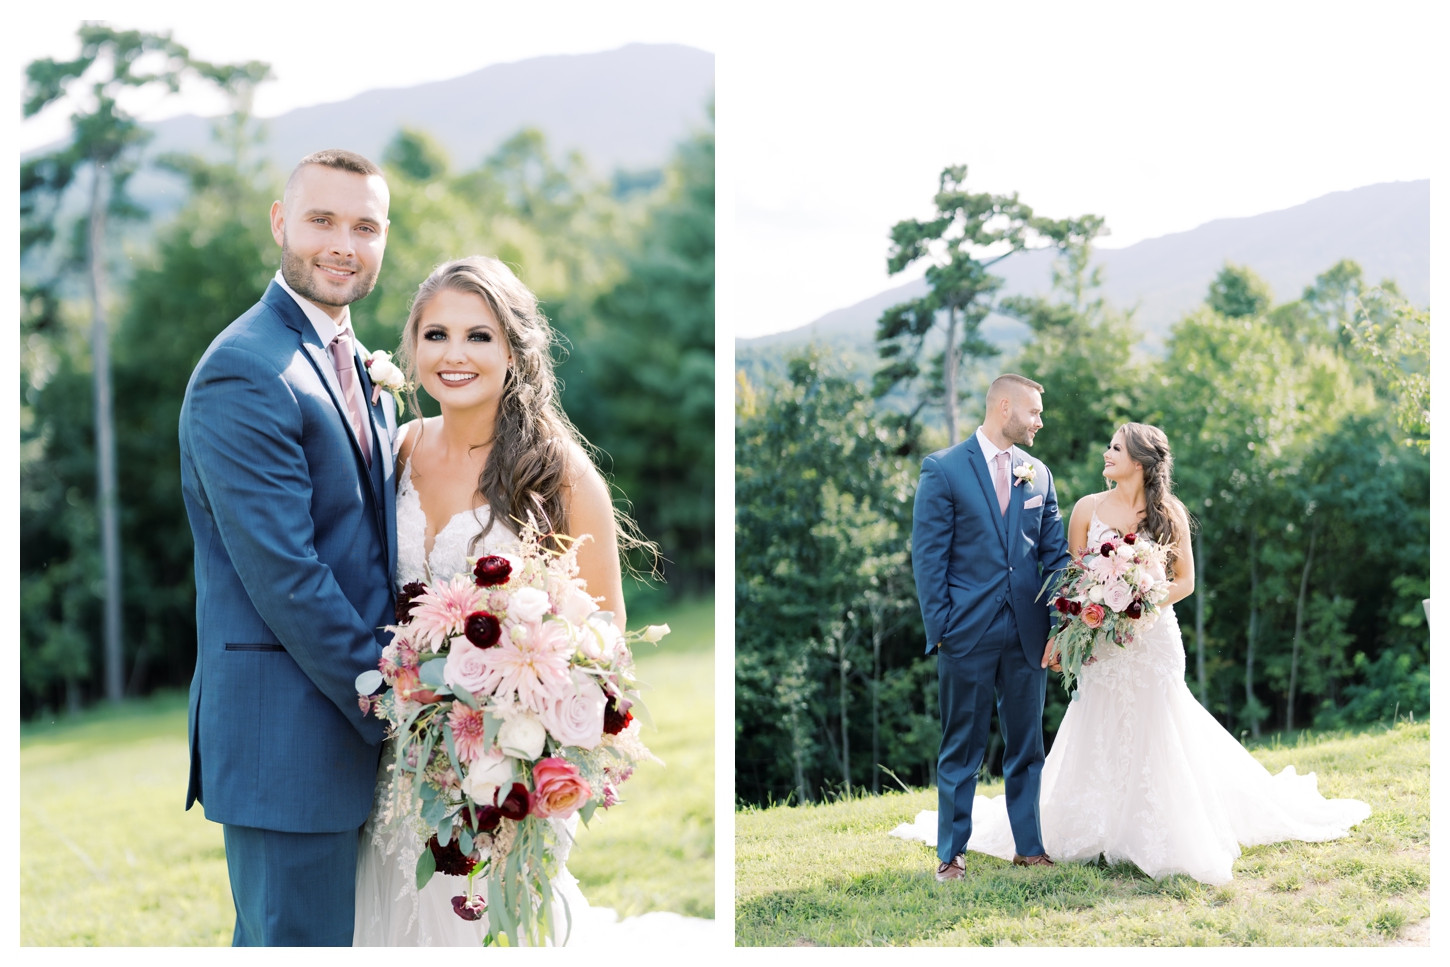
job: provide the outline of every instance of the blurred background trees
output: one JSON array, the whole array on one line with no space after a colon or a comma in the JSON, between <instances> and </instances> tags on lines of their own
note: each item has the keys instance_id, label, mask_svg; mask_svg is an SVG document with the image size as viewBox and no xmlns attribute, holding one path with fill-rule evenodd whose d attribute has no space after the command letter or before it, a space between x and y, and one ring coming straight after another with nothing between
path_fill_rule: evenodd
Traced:
<instances>
[{"instance_id":1,"label":"blurred background trees","mask_svg":"<svg viewBox=\"0 0 1450 967\"><path fill-rule=\"evenodd\" d=\"M1428 629L1421 603L1429 589L1428 313L1402 301L1391 280L1372 287L1351 260L1329 266L1297 300L1281 304L1250 267L1225 264L1198 307L1176 322L1162 356L1146 352L1131 318L1097 296L1086 233L1062 249L1051 296L998 299L992 309L1025 322L1032 333L1019 352L992 361L992 370L1024 374L1046 385L1044 424L1032 452L1052 466L1065 518L1075 500L1102 489L1102 453L1115 427L1130 419L1162 426L1175 448L1177 491L1196 521L1197 592L1179 606L1190 689L1237 736L1281 729L1354 727L1429 712ZM737 796L742 803L808 801L886 782L932 785L939 737L935 657L926 657L908 549L912 501L921 458L948 443L940 424L910 424L826 346L790 358L785 377L738 378L736 474ZM1049 682L1046 722L1050 742L1066 706L1056 679ZM1000 773L1001 746L995 726L985 770ZM919 401L938 406L941 387L926 385Z\"/></svg>"},{"instance_id":2,"label":"blurred background trees","mask_svg":"<svg viewBox=\"0 0 1450 967\"><path fill-rule=\"evenodd\" d=\"M381 157L393 193L389 247L377 288L352 310L360 340L371 349L395 349L415 288L436 264L465 254L492 254L504 259L537 294L559 333L566 411L600 449L602 467L668 561L665 584L635 585L626 594L658 600L713 588L713 242L714 190L712 118L703 104L697 128L662 170L602 179L579 156L557 157L539 131L523 129L476 166L460 171L427 132L401 129ZM122 685L127 695L190 682L195 648L191 537L180 495L177 419L188 376L214 335L259 298L280 261L266 218L286 174L263 160L264 127L250 118L250 87L266 78L265 65L188 64L232 95L234 114L216 123L212 156L170 155L158 160L183 185L185 202L174 216L146 232L109 230L110 319L105 326L113 373ZM92 311L87 272L87 212L65 201L71 146L54 158L28 159L24 168L21 360L21 716L64 707L78 708L104 694L103 638L105 586L98 508ZM113 189L111 211L125 199Z\"/></svg>"}]
</instances>

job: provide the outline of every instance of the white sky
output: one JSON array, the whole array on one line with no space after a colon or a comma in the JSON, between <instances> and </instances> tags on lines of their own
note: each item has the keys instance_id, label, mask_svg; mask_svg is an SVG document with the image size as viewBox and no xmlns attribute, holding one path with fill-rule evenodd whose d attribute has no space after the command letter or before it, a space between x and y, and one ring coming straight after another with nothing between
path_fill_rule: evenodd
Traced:
<instances>
[{"instance_id":1,"label":"white sky","mask_svg":"<svg viewBox=\"0 0 1450 967\"><path fill-rule=\"evenodd\" d=\"M75 31L83 19L104 19L116 28L169 31L198 58L218 62L261 60L271 63L276 79L259 88L255 111L268 118L301 106L338 101L369 89L406 86L463 75L491 64L512 62L538 56L610 50L631 42L684 44L713 52L717 15L698 6L633 0L611 3L552 2L541 4L477 0L467 3L415 0L405 3L304 4L257 0L243 4L205 4L192 1L101 5L31 2L23 13L6 15L6 56L13 58L11 70L22 78L25 64L42 56L68 60L79 54ZM153 96L131 108L149 121L186 113L213 115L226 109L222 99L199 85L176 96ZM19 125L19 141L22 152L66 136L68 110L55 107Z\"/></svg>"},{"instance_id":2,"label":"white sky","mask_svg":"<svg viewBox=\"0 0 1450 967\"><path fill-rule=\"evenodd\" d=\"M954 163L969 164L968 189L1019 193L1039 214L1061 217L1091 212L1107 216L1111 248L1223 218L1286 208L1329 192L1379 182L1430 177L1432 134L1446 103L1432 101L1432 33L1445 40L1422 3L1326 4L1274 3L876 4L874 16L836 18L778 3L758 35L722 45L719 81L722 143L727 108L732 125L737 236L750 285L732 334L746 337L793 328L917 275L886 276L888 228L903 217L928 217L941 168Z\"/></svg>"},{"instance_id":3,"label":"white sky","mask_svg":"<svg viewBox=\"0 0 1450 967\"><path fill-rule=\"evenodd\" d=\"M720 323L735 336L756 335L796 327L913 276L886 276L886 232L899 218L927 215L941 167L967 162L971 189L1018 193L1040 213L1058 217L1092 212L1107 216L1112 248L1230 216L1253 215L1369 183L1429 177L1435 107L1430 101L1434 35L1429 3L994 3L799 4L718 2L710 4L628 3L429 3L326 9L268 2L237 8L159 2L126 5L116 25L170 30L198 56L213 60L267 59L278 77L258 92L257 112L264 117L380 87L416 84L532 56L610 49L632 41L684 43L717 53L721 223L729 218L749 292ZM24 14L8 45L16 86L24 63L38 56L73 57L75 27L86 8L64 5ZM145 118L220 111L216 96L200 90L136 106ZM65 135L67 111L56 108L17 127L22 151Z\"/></svg>"}]
</instances>

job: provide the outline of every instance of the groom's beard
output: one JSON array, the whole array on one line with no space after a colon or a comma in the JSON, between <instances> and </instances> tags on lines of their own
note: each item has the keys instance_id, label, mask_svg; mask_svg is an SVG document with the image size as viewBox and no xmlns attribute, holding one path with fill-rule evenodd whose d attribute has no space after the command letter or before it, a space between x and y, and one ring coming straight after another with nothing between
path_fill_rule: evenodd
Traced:
<instances>
[{"instance_id":1,"label":"groom's beard","mask_svg":"<svg viewBox=\"0 0 1450 967\"><path fill-rule=\"evenodd\" d=\"M1003 427L1002 432L1009 442L1016 445L1030 447L1035 433L1030 422L1010 417Z\"/></svg>"},{"instance_id":2,"label":"groom's beard","mask_svg":"<svg viewBox=\"0 0 1450 967\"><path fill-rule=\"evenodd\" d=\"M373 290L379 272L365 273L362 263L350 264L344 267L357 272L350 287L341 297L320 290L313 285L312 266L287 247L284 233L281 267L283 278L295 292L315 303L340 308L365 298Z\"/></svg>"}]
</instances>

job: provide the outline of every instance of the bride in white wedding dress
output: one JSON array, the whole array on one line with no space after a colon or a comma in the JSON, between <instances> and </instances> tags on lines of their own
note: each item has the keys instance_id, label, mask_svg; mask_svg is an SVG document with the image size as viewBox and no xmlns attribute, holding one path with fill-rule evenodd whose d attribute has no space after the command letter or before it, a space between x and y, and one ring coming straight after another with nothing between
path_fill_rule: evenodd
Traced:
<instances>
[{"instance_id":1,"label":"bride in white wedding dress","mask_svg":"<svg viewBox=\"0 0 1450 967\"><path fill-rule=\"evenodd\" d=\"M420 287L404 330L400 356L405 368L440 405L442 416L410 422L400 429L397 441L397 584L444 581L468 570L467 557L514 552L518 544L512 520L556 522L564 534L592 536L578 551L579 574L622 630L625 618L619 555L620 541L640 546L627 519L617 518L607 487L559 407L550 353L551 333L533 295L500 260L473 256L438 267ZM407 821L387 822L384 808L393 753L389 742L380 767L374 812L362 831L357 864L354 946L481 946L488 920L468 921L455 914L452 898L466 894L467 877L435 874L420 892L414 871L425 842ZM617 922L613 909L591 907L565 864L577 826L577 814L559 826L558 873L552 880L558 924L572 921L567 946L693 945L714 935L713 921L659 911Z\"/></svg>"},{"instance_id":2,"label":"bride in white wedding dress","mask_svg":"<svg viewBox=\"0 0 1450 967\"><path fill-rule=\"evenodd\" d=\"M1082 668L1077 697L1069 706L1044 764L1041 781L1041 821L1044 846L1053 861L1130 861L1156 880L1177 872L1209 885L1229 882L1240 847L1292 840L1319 842L1341 837L1370 814L1369 805L1353 799L1326 800L1318 791L1315 774L1298 775L1292 765L1272 776L1197 701L1184 683L1185 654L1172 604L1193 592L1193 567L1187 512L1171 492L1172 457L1166 436L1156 427L1130 423L1118 430L1105 454L1104 475L1116 488L1078 500L1069 523L1069 543L1075 555L1110 537L1136 531L1176 545L1172 590L1157 621L1128 647L1102 649ZM975 797L968 849L1012 860L1015 849L1004 797ZM912 823L898 826L891 835L936 844L937 813L921 812ZM1050 641L1043 665L1056 661Z\"/></svg>"}]
</instances>

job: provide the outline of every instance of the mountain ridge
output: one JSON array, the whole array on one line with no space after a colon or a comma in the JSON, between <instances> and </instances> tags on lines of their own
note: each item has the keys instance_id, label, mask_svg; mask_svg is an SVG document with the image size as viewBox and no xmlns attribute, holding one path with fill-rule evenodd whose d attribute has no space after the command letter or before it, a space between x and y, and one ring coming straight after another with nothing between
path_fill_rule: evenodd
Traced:
<instances>
[{"instance_id":1,"label":"mountain ridge","mask_svg":"<svg viewBox=\"0 0 1450 967\"><path fill-rule=\"evenodd\" d=\"M1121 309L1133 309L1148 348L1160 349L1171 325L1188 310L1202 302L1209 283L1226 260L1249 266L1269 283L1279 301L1293 300L1317 276L1343 257L1358 260L1371 282L1393 277L1410 302L1429 304L1430 180L1382 182L1324 195L1301 204L1256 215L1215 219L1187 231L1146 239L1120 249L1098 249L1093 262L1104 270L1103 296ZM863 351L872 345L876 320L887 307L927 292L924 278L902 283L859 302L830 311L807 324L783 332L735 340L738 350L752 351L818 341ZM1047 295L1050 290L1052 251L1036 250L1014 254L991 270L1006 281L1001 294ZM1016 348L1026 336L1027 328L1017 321L993 314L983 325L983 335L1004 349Z\"/></svg>"}]
</instances>

